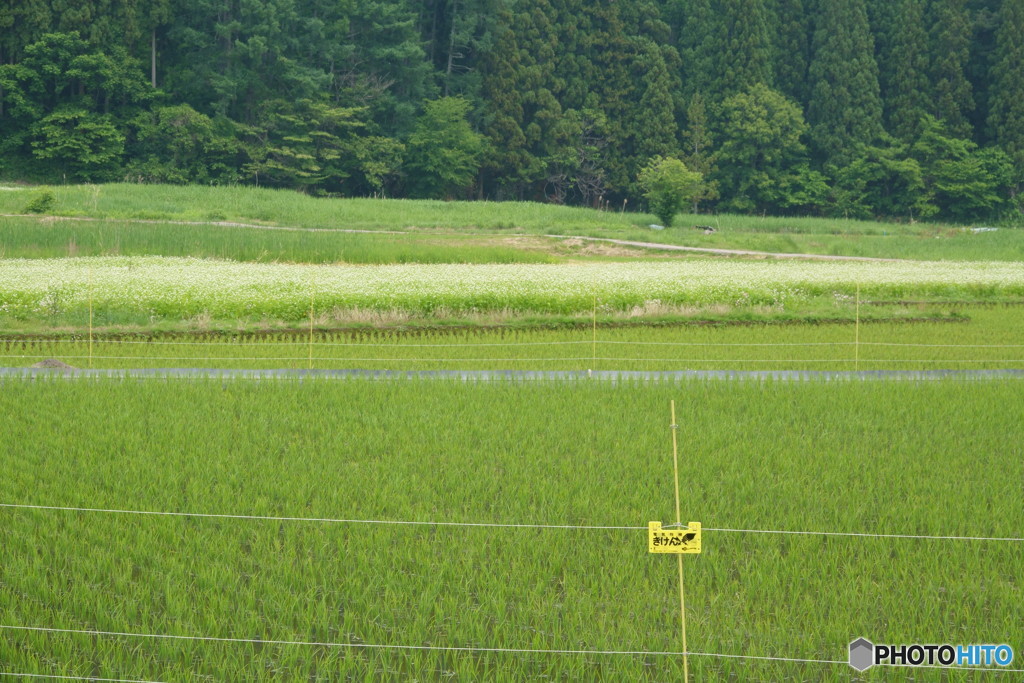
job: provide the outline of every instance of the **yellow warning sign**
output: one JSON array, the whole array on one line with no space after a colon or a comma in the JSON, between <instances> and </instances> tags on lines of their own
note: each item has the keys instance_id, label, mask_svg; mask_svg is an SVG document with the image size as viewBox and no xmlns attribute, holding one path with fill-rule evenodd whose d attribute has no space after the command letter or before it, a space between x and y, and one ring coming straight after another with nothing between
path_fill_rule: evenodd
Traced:
<instances>
[{"instance_id":1,"label":"yellow warning sign","mask_svg":"<svg viewBox=\"0 0 1024 683\"><path fill-rule=\"evenodd\" d=\"M651 521L649 525L649 553L696 554L701 553L701 524L697 522L690 522L686 528L665 530L660 522Z\"/></svg>"}]
</instances>

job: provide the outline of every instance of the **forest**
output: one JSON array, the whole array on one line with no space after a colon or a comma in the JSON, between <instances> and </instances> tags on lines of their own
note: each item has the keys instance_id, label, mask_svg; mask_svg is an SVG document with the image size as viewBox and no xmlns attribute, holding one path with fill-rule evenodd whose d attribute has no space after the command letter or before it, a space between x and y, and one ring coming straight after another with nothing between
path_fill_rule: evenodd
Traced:
<instances>
[{"instance_id":1,"label":"forest","mask_svg":"<svg viewBox=\"0 0 1024 683\"><path fill-rule=\"evenodd\" d=\"M677 158L702 177L691 208L701 212L1020 223L1024 182L1024 0L325 0L0 0L0 178L47 183L105 182L243 184L293 189L315 195L542 201L625 210L645 208L637 176L653 157Z\"/></svg>"}]
</instances>

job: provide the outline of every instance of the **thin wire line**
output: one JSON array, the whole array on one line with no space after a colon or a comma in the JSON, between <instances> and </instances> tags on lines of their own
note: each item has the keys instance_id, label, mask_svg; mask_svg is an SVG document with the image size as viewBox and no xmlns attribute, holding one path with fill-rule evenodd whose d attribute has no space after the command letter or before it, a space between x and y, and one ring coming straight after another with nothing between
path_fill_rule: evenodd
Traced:
<instances>
[{"instance_id":1,"label":"thin wire line","mask_svg":"<svg viewBox=\"0 0 1024 683\"><path fill-rule=\"evenodd\" d=\"M99 683L162 683L158 681L132 679L125 679L103 678L92 676L84 676L62 675L31 673L22 673L6 672L0 671L0 677L27 678L35 678L65 680L76 680L93 681Z\"/></svg>"},{"instance_id":2,"label":"thin wire line","mask_svg":"<svg viewBox=\"0 0 1024 683\"><path fill-rule=\"evenodd\" d=\"M994 541L1003 542L1024 542L1024 538L1004 537L941 536L931 535L888 534L855 532L792 531L784 530L764 530L748 529L714 528L703 527L701 531L708 531L728 533L739 533L789 535L832 536L907 539L930 540Z\"/></svg>"},{"instance_id":3,"label":"thin wire line","mask_svg":"<svg viewBox=\"0 0 1024 683\"><path fill-rule=\"evenodd\" d=\"M816 342L794 343L727 343L705 342L679 342L621 341L606 341L598 340L597 344L620 345L653 346L666 346L701 347L705 346L718 347L781 347L804 346L852 346L855 342Z\"/></svg>"},{"instance_id":4,"label":"thin wire line","mask_svg":"<svg viewBox=\"0 0 1024 683\"><path fill-rule=\"evenodd\" d=\"M591 357L534 358L530 357L512 358L380 358L322 357L313 356L313 361L356 362L541 362L564 361L580 361L591 360ZM219 356L215 357L191 356L168 357L164 356L104 356L94 355L93 359L122 360L179 360L202 361L305 361L309 358L305 356L273 357L247 357ZM45 353L32 355L0 355L0 358L19 358L28 359L45 357ZM70 359L80 359L89 357L81 355L62 355L61 358Z\"/></svg>"},{"instance_id":5,"label":"thin wire line","mask_svg":"<svg viewBox=\"0 0 1024 683\"><path fill-rule=\"evenodd\" d=\"M910 343L866 342L860 342L861 345L876 346L907 347L946 348L1024 348L1024 345L1018 344L932 344Z\"/></svg>"},{"instance_id":6,"label":"thin wire line","mask_svg":"<svg viewBox=\"0 0 1024 683\"><path fill-rule=\"evenodd\" d=\"M338 347L380 347L419 348L500 347L573 345L590 344L590 341L512 342L466 343L432 344L416 344L349 342L315 342L313 346ZM226 341L160 341L138 340L94 339L94 343L150 345L164 345L248 347L308 345L308 341L302 342L276 341L240 342ZM0 343L56 344L61 343L85 343L86 340L70 339L0 339Z\"/></svg>"},{"instance_id":7,"label":"thin wire line","mask_svg":"<svg viewBox=\"0 0 1024 683\"><path fill-rule=\"evenodd\" d=\"M848 665L848 661L834 660L694 652L651 651L633 650L597 650L529 649L464 646L399 645L391 644L343 643L308 641L257 639L159 634L149 634L92 630L4 625L0 625L0 629L102 636L164 639L268 645L284 645L389 650L479 652L525 654L595 655L659 656L686 656L717 658L839 665ZM932 665L901 665L887 664L893 668L947 668L951 670L968 670L1007 673L1021 673L1024 669L1008 669L992 667L943 667Z\"/></svg>"},{"instance_id":8,"label":"thin wire line","mask_svg":"<svg viewBox=\"0 0 1024 683\"><path fill-rule=\"evenodd\" d=\"M578 525L466 522L450 522L295 517L208 513L174 512L54 506L24 504L0 503L0 508L27 509L55 511L185 517L216 518L273 521L317 522L322 523L430 526L509 528L588 530L624 530L639 531L648 530L647 526ZM1024 538L914 535L848 532L765 530L703 527L703 531L730 533L744 533L887 538L930 540L946 540L1024 542ZM665 524L666 529L678 525Z\"/></svg>"},{"instance_id":9,"label":"thin wire line","mask_svg":"<svg viewBox=\"0 0 1024 683\"><path fill-rule=\"evenodd\" d=\"M630 526L608 526L504 523L469 522L449 522L323 518L204 513L149 511L32 505L0 503L0 507L7 508L59 511L161 516L215 518L272 521L284 521L353 524L470 527L504 528L555 529L588 530L644 530L648 527Z\"/></svg>"},{"instance_id":10,"label":"thin wire line","mask_svg":"<svg viewBox=\"0 0 1024 683\"><path fill-rule=\"evenodd\" d=\"M479 652L532 654L601 655L663 656L681 656L683 652L665 651L613 650L526 649L465 646L401 645L393 644L344 643L309 641L281 640L159 634L149 634L76 629L68 629L11 625L0 625L0 629L102 636L147 638L274 645L286 645L394 650ZM845 661L710 653L688 652L687 656L697 656L721 658L762 660L846 665Z\"/></svg>"}]
</instances>

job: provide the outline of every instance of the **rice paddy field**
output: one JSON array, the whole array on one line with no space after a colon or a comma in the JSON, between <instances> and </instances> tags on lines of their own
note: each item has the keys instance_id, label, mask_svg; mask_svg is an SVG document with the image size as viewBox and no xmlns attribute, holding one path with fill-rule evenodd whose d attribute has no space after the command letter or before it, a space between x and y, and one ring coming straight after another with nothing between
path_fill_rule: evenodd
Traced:
<instances>
[{"instance_id":1,"label":"rice paddy field","mask_svg":"<svg viewBox=\"0 0 1024 683\"><path fill-rule=\"evenodd\" d=\"M858 325L852 320L814 324L746 324L631 326L581 324L552 329L505 329L467 328L402 331L363 329L330 332L317 329L286 332L122 334L89 335L14 335L0 340L0 366L24 367L52 358L78 368L162 368L166 367L415 370L744 370L851 370L1024 369L1024 307L1013 305L963 306L944 314L904 307Z\"/></svg>"},{"instance_id":2,"label":"rice paddy field","mask_svg":"<svg viewBox=\"0 0 1024 683\"><path fill-rule=\"evenodd\" d=\"M910 261L822 261L658 256L639 249L579 248L543 236L579 234L650 239L644 214L519 204L327 200L250 188L104 186L54 187L57 214L86 220L0 216L0 369L0 417L0 680L198 681L676 681L684 679L676 559L647 552L647 522L675 520L670 400L678 410L682 518L704 524L703 552L685 559L688 670L694 681L1019 681L1024 669L1024 383L1012 372L980 380L959 370L1024 370L1024 244L1012 228L976 233L962 227L716 216L713 236L659 230L658 241L921 259ZM826 380L696 379L573 381L283 378L272 380L171 377L170 368L252 369L677 371L698 370L954 371L937 381L836 376ZM877 643L1008 643L1018 653L1010 671L875 667L859 674L847 665L847 644L861 636ZM18 369L57 361L76 368L157 369L144 379ZM0 192L0 213L18 213L33 189Z\"/></svg>"},{"instance_id":3,"label":"rice paddy field","mask_svg":"<svg viewBox=\"0 0 1024 683\"><path fill-rule=\"evenodd\" d=\"M693 653L824 660L808 663L693 655L688 662L693 680L853 680L845 661L846 644L862 634L878 642L1019 642L1024 614L1021 542L872 538L874 534L1020 537L1024 458L1018 382L860 383L500 384L330 382L94 381L5 381L0 396L3 502L45 506L307 518L303 521L0 508L0 625L0 658L6 670L135 680L681 680L682 663L680 651L675 559L646 552L646 522L671 519L674 507L668 401L679 403L683 518L704 523L704 552L685 559L689 648ZM623 529L476 527L313 521L309 519L638 527ZM920 670L914 680L987 680L993 673ZM725 529L854 532L868 537L760 534ZM906 680L907 670L875 668L855 680ZM629 652L634 654L561 654L442 648ZM99 635L23 630L40 627L137 635ZM190 640L192 636L291 643Z\"/></svg>"}]
</instances>

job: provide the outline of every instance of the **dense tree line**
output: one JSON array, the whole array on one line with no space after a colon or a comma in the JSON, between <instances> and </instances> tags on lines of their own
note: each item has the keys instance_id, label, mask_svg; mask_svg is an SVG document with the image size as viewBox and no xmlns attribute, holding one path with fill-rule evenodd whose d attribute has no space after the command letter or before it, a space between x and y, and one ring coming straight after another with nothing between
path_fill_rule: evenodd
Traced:
<instances>
[{"instance_id":1,"label":"dense tree line","mask_svg":"<svg viewBox=\"0 0 1024 683\"><path fill-rule=\"evenodd\" d=\"M704 179L692 195L693 209L974 220L1019 216L1024 175L1024 0L634 0L628 3L558 0L0 0L0 172L7 176L72 182L128 179L143 182L248 183L330 194L511 199L638 206L645 197L637 178L653 158L678 158Z\"/></svg>"}]
</instances>

